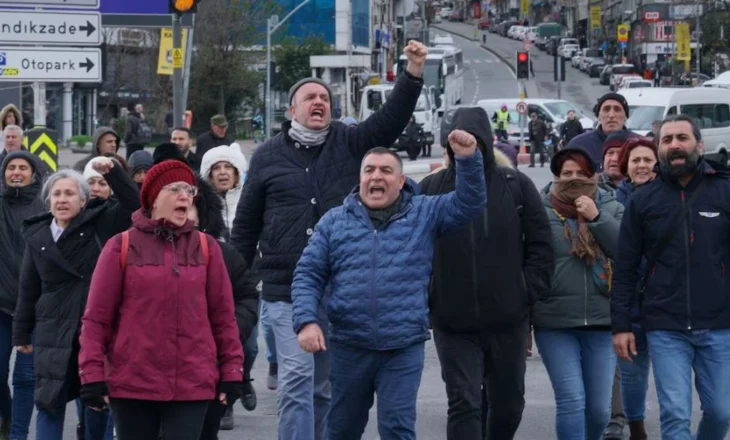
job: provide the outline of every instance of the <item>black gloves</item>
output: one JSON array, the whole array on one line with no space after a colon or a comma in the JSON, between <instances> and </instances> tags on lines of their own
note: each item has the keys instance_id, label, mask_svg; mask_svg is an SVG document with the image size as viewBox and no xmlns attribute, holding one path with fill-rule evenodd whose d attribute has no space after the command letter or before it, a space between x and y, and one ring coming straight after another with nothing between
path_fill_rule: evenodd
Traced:
<instances>
[{"instance_id":1,"label":"black gloves","mask_svg":"<svg viewBox=\"0 0 730 440\"><path fill-rule=\"evenodd\" d=\"M240 382L219 382L218 387L218 394L222 393L226 393L226 400L229 402L233 402L238 399L241 395L241 391L242 385Z\"/></svg>"},{"instance_id":2,"label":"black gloves","mask_svg":"<svg viewBox=\"0 0 730 440\"><path fill-rule=\"evenodd\" d=\"M91 383L82 386L80 392L80 398L84 405L93 409L104 409L107 405L104 398L108 396L109 394L107 386L105 382L97 382Z\"/></svg>"}]
</instances>

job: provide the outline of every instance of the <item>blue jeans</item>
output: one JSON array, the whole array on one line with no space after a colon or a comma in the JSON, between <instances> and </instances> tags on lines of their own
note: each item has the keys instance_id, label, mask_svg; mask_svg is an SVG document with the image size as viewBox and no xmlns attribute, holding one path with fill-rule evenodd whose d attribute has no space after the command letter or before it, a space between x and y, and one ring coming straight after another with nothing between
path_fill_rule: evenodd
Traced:
<instances>
[{"instance_id":1,"label":"blue jeans","mask_svg":"<svg viewBox=\"0 0 730 440\"><path fill-rule=\"evenodd\" d=\"M416 405L425 359L425 344L421 342L402 349L385 351L376 351L348 346L331 342L329 346L331 367L332 403L329 421L329 440L348 440L361 438L367 425L369 412L374 402L374 393L378 397L377 413L380 438L386 439L415 440Z\"/></svg>"},{"instance_id":2,"label":"blue jeans","mask_svg":"<svg viewBox=\"0 0 730 440\"><path fill-rule=\"evenodd\" d=\"M330 371L328 351L312 354L304 351L300 346L296 335L293 330L292 315L292 304L284 302L268 302L267 306L271 325L275 336L278 364L278 384L277 395L278 417L278 440L325 440L327 432L327 420L330 407L330 386L329 377ZM325 336L325 344L329 347L328 334L328 325L323 307L320 311L320 326Z\"/></svg>"},{"instance_id":3,"label":"blue jeans","mask_svg":"<svg viewBox=\"0 0 730 440\"><path fill-rule=\"evenodd\" d=\"M610 330L557 329L536 328L534 332L535 340L550 379L556 399L556 430L558 440L600 440L611 416L611 402L613 382L616 365L616 357L613 349L612 336Z\"/></svg>"},{"instance_id":4,"label":"blue jeans","mask_svg":"<svg viewBox=\"0 0 730 440\"><path fill-rule=\"evenodd\" d=\"M696 330L694 331L649 331L647 335L660 408L660 416L662 436L663 440L692 440L690 428L690 419L692 411L692 369L695 374L695 383L701 404L703 415L699 425L695 440L723 440L730 429L730 342L730 330Z\"/></svg>"},{"instance_id":5,"label":"blue jeans","mask_svg":"<svg viewBox=\"0 0 730 440\"><path fill-rule=\"evenodd\" d=\"M259 321L260 329L266 344L266 358L269 364L277 364L275 336L271 325L266 301L261 301L261 305Z\"/></svg>"},{"instance_id":6,"label":"blue jeans","mask_svg":"<svg viewBox=\"0 0 730 440\"><path fill-rule=\"evenodd\" d=\"M105 423L101 423L104 421L103 417L96 417L99 413L83 406L83 402L79 399L75 400L77 411L78 422L84 425L85 440L113 440L114 426L112 417L108 407L105 412L109 414ZM88 410L94 412L88 419L91 423L86 423L87 419L86 415Z\"/></svg>"},{"instance_id":7,"label":"blue jeans","mask_svg":"<svg viewBox=\"0 0 730 440\"><path fill-rule=\"evenodd\" d=\"M619 358L619 366L621 374L621 394L625 417L629 422L636 421L643 421L645 418L645 404L648 387L650 363L650 358L647 347L641 347L637 346L637 356L633 358L631 362Z\"/></svg>"},{"instance_id":8,"label":"blue jeans","mask_svg":"<svg viewBox=\"0 0 730 440\"><path fill-rule=\"evenodd\" d=\"M255 325L249 337L245 342L243 346L244 356L244 377L250 380L250 374L259 350L258 343L258 325Z\"/></svg>"},{"instance_id":9,"label":"blue jeans","mask_svg":"<svg viewBox=\"0 0 730 440\"><path fill-rule=\"evenodd\" d=\"M0 417L11 420L10 431L10 439L25 440L28 436L34 404L34 387L35 383L34 370L34 358L32 354L23 354L17 351L16 356L12 382L13 386L12 400L8 381L11 355L13 347L12 342L12 316L0 311Z\"/></svg>"},{"instance_id":10,"label":"blue jeans","mask_svg":"<svg viewBox=\"0 0 730 440\"><path fill-rule=\"evenodd\" d=\"M66 408L66 399L61 398L62 403L52 412L39 408L36 423L36 438L44 440L63 440L63 431ZM104 411L95 411L89 408L83 408L83 421L85 428L85 440L113 440L113 429L111 421L111 414L108 406ZM67 395L68 391L65 388L61 390L61 396ZM77 411L79 411L79 405L77 402Z\"/></svg>"}]
</instances>

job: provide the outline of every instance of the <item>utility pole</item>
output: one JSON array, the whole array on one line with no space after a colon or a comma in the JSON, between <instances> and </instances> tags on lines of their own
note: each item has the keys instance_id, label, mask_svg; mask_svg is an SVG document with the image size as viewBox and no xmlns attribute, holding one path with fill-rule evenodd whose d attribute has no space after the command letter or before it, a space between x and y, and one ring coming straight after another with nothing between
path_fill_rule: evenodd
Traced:
<instances>
[{"instance_id":1,"label":"utility pole","mask_svg":"<svg viewBox=\"0 0 730 440\"><path fill-rule=\"evenodd\" d=\"M175 62L176 54L181 53L182 49L182 31L180 14L172 14L173 46L173 113L174 127L182 126L184 122L183 93L183 79L182 75L184 66ZM192 55L188 52L187 56L188 58Z\"/></svg>"},{"instance_id":2,"label":"utility pole","mask_svg":"<svg viewBox=\"0 0 730 440\"><path fill-rule=\"evenodd\" d=\"M696 25L696 62L696 66L697 82L699 85L699 77L701 70L701 51L700 47L702 38L701 37L701 14L703 5L700 4L695 5Z\"/></svg>"},{"instance_id":3,"label":"utility pole","mask_svg":"<svg viewBox=\"0 0 730 440\"><path fill-rule=\"evenodd\" d=\"M267 72L266 77L265 100L265 138L268 140L271 136L272 109L271 106L271 35L295 13L311 1L312 0L304 0L284 17L280 22L277 15L273 15L267 19L267 51L266 56Z\"/></svg>"}]
</instances>

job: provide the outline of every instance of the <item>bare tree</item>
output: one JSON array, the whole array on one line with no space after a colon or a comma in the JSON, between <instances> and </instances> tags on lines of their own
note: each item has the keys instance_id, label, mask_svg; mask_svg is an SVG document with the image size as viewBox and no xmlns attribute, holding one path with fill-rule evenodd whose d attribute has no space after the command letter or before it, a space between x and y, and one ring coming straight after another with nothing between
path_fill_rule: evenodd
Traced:
<instances>
[{"instance_id":1,"label":"bare tree","mask_svg":"<svg viewBox=\"0 0 730 440\"><path fill-rule=\"evenodd\" d=\"M266 22L266 18L279 8L273 0L209 0L200 3L195 23L195 49L192 60L189 97L190 107L194 109L197 120L207 120L207 116L214 113L225 113L239 106L241 101L246 98L254 99L262 76L253 70L254 66L261 63L260 51L251 50L253 46L260 45L265 36L261 24Z\"/></svg>"}]
</instances>

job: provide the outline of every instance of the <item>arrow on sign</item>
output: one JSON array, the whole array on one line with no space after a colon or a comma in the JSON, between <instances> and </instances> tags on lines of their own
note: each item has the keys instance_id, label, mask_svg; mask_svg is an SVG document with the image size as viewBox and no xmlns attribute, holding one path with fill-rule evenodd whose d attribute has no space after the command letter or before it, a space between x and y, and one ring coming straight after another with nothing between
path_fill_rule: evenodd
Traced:
<instances>
[{"instance_id":1,"label":"arrow on sign","mask_svg":"<svg viewBox=\"0 0 730 440\"><path fill-rule=\"evenodd\" d=\"M79 30L84 31L86 31L88 37L89 36L97 29L93 26L93 24L87 20L86 24L85 26L81 26L80 25Z\"/></svg>"},{"instance_id":2,"label":"arrow on sign","mask_svg":"<svg viewBox=\"0 0 730 440\"><path fill-rule=\"evenodd\" d=\"M94 66L93 62L87 57L85 62L79 63L79 66L82 67L86 67L86 72L88 73Z\"/></svg>"}]
</instances>

